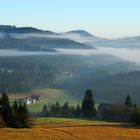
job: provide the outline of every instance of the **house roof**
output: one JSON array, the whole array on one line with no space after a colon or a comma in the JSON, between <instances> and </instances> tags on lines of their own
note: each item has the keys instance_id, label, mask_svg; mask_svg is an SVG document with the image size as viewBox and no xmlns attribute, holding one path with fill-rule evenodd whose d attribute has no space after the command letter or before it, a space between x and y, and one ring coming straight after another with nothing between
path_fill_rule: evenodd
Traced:
<instances>
[{"instance_id":1,"label":"house roof","mask_svg":"<svg viewBox=\"0 0 140 140\"><path fill-rule=\"evenodd\" d=\"M98 107L99 111L101 109L107 109L111 108L114 104L110 103L101 103Z\"/></svg>"},{"instance_id":2,"label":"house roof","mask_svg":"<svg viewBox=\"0 0 140 140\"><path fill-rule=\"evenodd\" d=\"M40 97L40 95L31 95L31 97Z\"/></svg>"},{"instance_id":3,"label":"house roof","mask_svg":"<svg viewBox=\"0 0 140 140\"><path fill-rule=\"evenodd\" d=\"M31 95L31 98L34 99L39 99L40 97L40 95Z\"/></svg>"}]
</instances>

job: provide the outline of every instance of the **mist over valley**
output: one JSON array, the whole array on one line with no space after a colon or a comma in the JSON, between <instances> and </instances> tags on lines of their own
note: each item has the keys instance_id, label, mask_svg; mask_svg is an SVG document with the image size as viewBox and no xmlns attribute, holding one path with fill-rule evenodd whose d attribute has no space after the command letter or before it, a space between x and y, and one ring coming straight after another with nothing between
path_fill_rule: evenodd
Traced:
<instances>
[{"instance_id":1,"label":"mist over valley","mask_svg":"<svg viewBox=\"0 0 140 140\"><path fill-rule=\"evenodd\" d=\"M29 27L20 27L20 28L13 26L0 26L0 63L1 73L4 70L12 71L12 73L9 73L8 78L17 71L21 74L21 72L25 73L26 71L25 77L29 77L27 79L22 77L23 84L25 81L25 85L22 90L16 89L15 91L10 85L10 81L7 89L4 85L1 89L2 92L4 89L8 92L21 92L30 90L33 88L42 88L44 87L61 89L69 91L70 95L76 98L82 98L84 92L87 88L91 88L95 93L95 97L98 102L104 101L111 102L115 100L119 100L126 96L128 93L132 94L135 101L139 103L138 99L140 87L138 82L136 81L140 79L140 37L135 37L120 39L108 39L97 37L83 30L75 30L63 33L57 33L47 30L40 30L35 28ZM31 82L27 84L26 79ZM45 74L48 77L44 77ZM35 71L33 70L35 67Z\"/></svg>"}]
</instances>

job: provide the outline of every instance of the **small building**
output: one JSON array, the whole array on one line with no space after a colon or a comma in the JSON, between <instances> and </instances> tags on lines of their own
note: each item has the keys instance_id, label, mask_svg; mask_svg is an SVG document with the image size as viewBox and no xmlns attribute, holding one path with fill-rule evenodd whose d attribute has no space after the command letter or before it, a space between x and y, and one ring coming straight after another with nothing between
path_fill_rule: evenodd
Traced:
<instances>
[{"instance_id":1,"label":"small building","mask_svg":"<svg viewBox=\"0 0 140 140\"><path fill-rule=\"evenodd\" d=\"M107 103L101 103L98 107L98 111L102 111L101 112L105 109L109 109L113 107L114 105L115 104Z\"/></svg>"},{"instance_id":2,"label":"small building","mask_svg":"<svg viewBox=\"0 0 140 140\"><path fill-rule=\"evenodd\" d=\"M121 103L117 103L113 104L109 103L101 103L98 107L98 117L103 120L113 121L122 122L129 122L132 117L133 112L133 108L131 108Z\"/></svg>"},{"instance_id":3,"label":"small building","mask_svg":"<svg viewBox=\"0 0 140 140\"><path fill-rule=\"evenodd\" d=\"M27 104L27 105L32 103L31 99L28 97L23 99L22 99L19 101L23 104Z\"/></svg>"},{"instance_id":4,"label":"small building","mask_svg":"<svg viewBox=\"0 0 140 140\"><path fill-rule=\"evenodd\" d=\"M35 101L40 101L40 95L31 95L31 96L26 98L20 99L20 103L28 105L29 104L37 102Z\"/></svg>"},{"instance_id":5,"label":"small building","mask_svg":"<svg viewBox=\"0 0 140 140\"><path fill-rule=\"evenodd\" d=\"M32 103L35 103L37 101L34 99L33 98Z\"/></svg>"},{"instance_id":6,"label":"small building","mask_svg":"<svg viewBox=\"0 0 140 140\"><path fill-rule=\"evenodd\" d=\"M40 100L40 95L33 95L32 93L31 98L33 100Z\"/></svg>"},{"instance_id":7,"label":"small building","mask_svg":"<svg viewBox=\"0 0 140 140\"><path fill-rule=\"evenodd\" d=\"M114 104L108 103L101 103L98 107L98 117L101 118L102 118L105 112L111 109L113 109L111 108L115 105Z\"/></svg>"}]
</instances>

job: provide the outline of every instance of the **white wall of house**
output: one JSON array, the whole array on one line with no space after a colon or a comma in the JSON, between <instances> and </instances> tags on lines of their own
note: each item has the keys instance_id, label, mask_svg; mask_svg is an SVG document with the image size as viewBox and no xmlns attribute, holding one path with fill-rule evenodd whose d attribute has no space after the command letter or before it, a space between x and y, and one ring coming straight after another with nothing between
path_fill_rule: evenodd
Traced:
<instances>
[{"instance_id":1,"label":"white wall of house","mask_svg":"<svg viewBox=\"0 0 140 140\"><path fill-rule=\"evenodd\" d=\"M30 99L28 98L27 97L26 104L31 104L32 103Z\"/></svg>"}]
</instances>

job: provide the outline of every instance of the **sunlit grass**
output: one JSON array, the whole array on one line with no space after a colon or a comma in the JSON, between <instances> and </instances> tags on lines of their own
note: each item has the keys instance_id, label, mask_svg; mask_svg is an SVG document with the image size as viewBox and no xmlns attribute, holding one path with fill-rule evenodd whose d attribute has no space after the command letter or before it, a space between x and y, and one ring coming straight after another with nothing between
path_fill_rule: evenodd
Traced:
<instances>
[{"instance_id":1,"label":"sunlit grass","mask_svg":"<svg viewBox=\"0 0 140 140\"><path fill-rule=\"evenodd\" d=\"M34 89L29 93L19 93L9 94L10 101L13 102L16 98L16 100L20 100L19 99L28 97L32 94L35 94L40 95L40 101L38 101L35 103L29 104L28 107L29 111L32 112L41 112L44 104L48 104L47 105L49 109L50 107L54 102L55 104L58 99L59 102L61 106L62 104L63 106L64 102L69 101L69 104L75 106L79 103L80 104L81 102L82 101L74 97L69 93L66 91L58 89L51 89L49 88L45 89L39 88L41 89Z\"/></svg>"}]
</instances>

